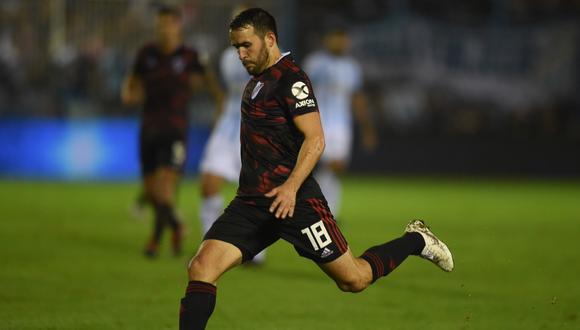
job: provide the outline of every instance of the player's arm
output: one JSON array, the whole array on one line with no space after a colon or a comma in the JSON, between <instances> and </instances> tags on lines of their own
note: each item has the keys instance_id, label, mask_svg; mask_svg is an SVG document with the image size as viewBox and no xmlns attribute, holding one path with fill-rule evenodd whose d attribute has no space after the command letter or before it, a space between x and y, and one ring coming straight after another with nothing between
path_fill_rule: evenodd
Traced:
<instances>
[{"instance_id":1,"label":"player's arm","mask_svg":"<svg viewBox=\"0 0 580 330\"><path fill-rule=\"evenodd\" d=\"M123 104L127 106L131 106L139 104L144 101L145 95L143 83L141 79L133 73L127 76L122 85L121 92L121 99Z\"/></svg>"},{"instance_id":2,"label":"player's arm","mask_svg":"<svg viewBox=\"0 0 580 330\"><path fill-rule=\"evenodd\" d=\"M377 134L371 118L370 113L368 109L368 102L364 93L360 90L354 92L352 96L352 105L354 116L360 131L361 136L361 140L364 150L371 151L375 149L378 143Z\"/></svg>"},{"instance_id":3,"label":"player's arm","mask_svg":"<svg viewBox=\"0 0 580 330\"><path fill-rule=\"evenodd\" d=\"M270 191L266 196L275 198L269 210L278 218L286 219L286 216L293 217L297 192L304 181L313 170L324 150L325 142L323 130L318 112L312 112L294 117L294 122L297 127L304 135L304 141L301 146L295 167L286 182Z\"/></svg>"}]
</instances>

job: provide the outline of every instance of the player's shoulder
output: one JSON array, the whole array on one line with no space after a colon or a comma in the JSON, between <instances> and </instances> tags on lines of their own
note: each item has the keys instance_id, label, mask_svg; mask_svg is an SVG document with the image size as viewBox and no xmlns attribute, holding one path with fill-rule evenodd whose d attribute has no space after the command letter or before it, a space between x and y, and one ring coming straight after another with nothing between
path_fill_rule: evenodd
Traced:
<instances>
[{"instance_id":1,"label":"player's shoulder","mask_svg":"<svg viewBox=\"0 0 580 330\"><path fill-rule=\"evenodd\" d=\"M289 54L281 60L281 64L282 74L279 80L282 85L291 85L297 81L304 81L302 80L310 81L306 73L293 59Z\"/></svg>"}]
</instances>

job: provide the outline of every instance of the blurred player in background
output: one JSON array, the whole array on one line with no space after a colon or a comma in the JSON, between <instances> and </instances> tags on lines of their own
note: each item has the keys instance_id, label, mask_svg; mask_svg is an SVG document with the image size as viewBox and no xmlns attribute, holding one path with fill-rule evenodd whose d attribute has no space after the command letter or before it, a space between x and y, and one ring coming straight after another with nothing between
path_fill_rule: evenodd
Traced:
<instances>
[{"instance_id":1,"label":"blurred player in background","mask_svg":"<svg viewBox=\"0 0 580 330\"><path fill-rule=\"evenodd\" d=\"M222 93L214 78L200 62L196 51L184 45L182 39L182 22L180 10L173 7L161 7L156 18L156 41L146 45L138 52L132 71L124 82L121 93L122 100L125 105L143 104L143 108L140 132L140 159L143 182L143 200L153 206L155 215L153 233L145 248L145 254L150 257L157 256L163 232L168 225L172 231L172 247L174 255L180 255L184 228L175 212L176 192L186 158L186 140L188 128L188 105L193 91L206 86L212 94L219 109L223 98Z\"/></svg>"},{"instance_id":2,"label":"blurred player in background","mask_svg":"<svg viewBox=\"0 0 580 330\"><path fill-rule=\"evenodd\" d=\"M325 136L326 147L319 164L315 172L315 176L334 216L339 218L342 187L338 177L346 170L350 159L353 134L353 127L352 118L353 114L359 128L360 138L363 148L367 151L375 150L377 143L377 136L368 111L366 98L362 90L363 84L362 71L358 63L353 57L348 55L350 44L350 39L346 29L335 23L326 33L323 40L323 49L314 52L307 57L304 63L304 70L308 74L317 93L317 97L320 114Z\"/></svg>"},{"instance_id":3,"label":"blurred player in background","mask_svg":"<svg viewBox=\"0 0 580 330\"><path fill-rule=\"evenodd\" d=\"M240 125L241 115L240 104L244 88L250 79L250 76L240 61L235 48L229 47L223 51L220 62L220 70L226 90L225 109L212 132L204 151L200 166L201 172L201 189L202 201L200 211L200 217L204 234L208 231L213 223L222 213L224 206L224 199L221 193L224 181L237 182L241 170L240 147ZM262 263L265 259L265 252L261 252L253 258L255 263ZM234 8L232 18L249 7L245 5Z\"/></svg>"},{"instance_id":4,"label":"blurred player in background","mask_svg":"<svg viewBox=\"0 0 580 330\"><path fill-rule=\"evenodd\" d=\"M445 244L435 237L422 221L414 220L408 224L402 236L386 243L369 248L358 258L354 256L332 215L316 181L311 174L324 149L324 137L315 95L307 75L294 63L290 53L282 54L277 42L278 38L275 20L268 12L259 8L251 8L240 13L230 24L230 42L237 49L240 60L252 78L244 90L241 102L241 156L242 164L237 195L206 234L195 256L188 265L189 281L180 309L180 330L195 330L204 329L215 307L218 280L225 272L253 258L258 253L281 238L293 245L298 254L315 262L345 292L360 292L380 278L389 274L410 255L417 255L430 260L445 271L453 270L453 258ZM257 285L257 293L265 289Z\"/></svg>"}]
</instances>

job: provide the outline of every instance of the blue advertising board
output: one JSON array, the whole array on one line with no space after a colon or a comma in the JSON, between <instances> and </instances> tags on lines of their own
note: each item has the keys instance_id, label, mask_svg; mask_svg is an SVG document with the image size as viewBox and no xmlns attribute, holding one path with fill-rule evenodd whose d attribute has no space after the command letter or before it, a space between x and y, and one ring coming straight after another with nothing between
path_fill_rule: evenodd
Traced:
<instances>
[{"instance_id":1,"label":"blue advertising board","mask_svg":"<svg viewBox=\"0 0 580 330\"><path fill-rule=\"evenodd\" d=\"M0 176L12 178L70 180L120 180L135 179L139 177L138 142L139 121L132 119L67 120L53 119L8 119L0 120ZM209 134L209 128L195 127L190 130L188 137L188 159L186 165L186 174L196 173L203 149Z\"/></svg>"}]
</instances>

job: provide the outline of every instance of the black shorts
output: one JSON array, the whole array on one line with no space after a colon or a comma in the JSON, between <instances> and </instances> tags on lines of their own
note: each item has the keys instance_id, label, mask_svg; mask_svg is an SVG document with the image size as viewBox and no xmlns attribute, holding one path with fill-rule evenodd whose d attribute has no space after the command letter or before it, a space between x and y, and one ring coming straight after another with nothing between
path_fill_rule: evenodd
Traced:
<instances>
[{"instance_id":1,"label":"black shorts","mask_svg":"<svg viewBox=\"0 0 580 330\"><path fill-rule=\"evenodd\" d=\"M269 203L263 203L259 205L253 201L247 201L240 198L235 198L206 234L204 239L214 239L231 243L242 251L243 261L251 260L258 253L281 238L291 243L299 254L318 263L326 263L334 260L346 252L348 248L348 244L339 229L329 209L326 200L322 197L302 200L297 201L293 217L284 219L278 219L268 211Z\"/></svg>"},{"instance_id":2,"label":"black shorts","mask_svg":"<svg viewBox=\"0 0 580 330\"><path fill-rule=\"evenodd\" d=\"M161 167L169 167L181 172L185 164L186 156L186 147L185 138L178 135L166 135L148 136L145 134L141 134L140 139L140 157L141 171L143 176L150 174Z\"/></svg>"}]
</instances>

